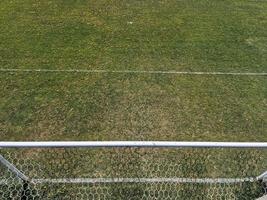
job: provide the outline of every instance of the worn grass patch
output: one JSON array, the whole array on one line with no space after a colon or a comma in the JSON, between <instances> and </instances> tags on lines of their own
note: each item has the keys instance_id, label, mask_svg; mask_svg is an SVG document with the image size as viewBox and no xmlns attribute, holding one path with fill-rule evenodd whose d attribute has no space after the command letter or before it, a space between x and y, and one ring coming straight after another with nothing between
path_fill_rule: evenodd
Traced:
<instances>
[{"instance_id":1,"label":"worn grass patch","mask_svg":"<svg viewBox=\"0 0 267 200\"><path fill-rule=\"evenodd\" d=\"M42 74L34 73L6 73L1 76L2 83L1 88L1 108L2 112L1 119L2 139L36 140L67 139L81 140L100 139L111 140L151 139L158 140L243 140L262 141L266 131L266 109L266 87L267 81L265 77L190 76L162 75L129 75L107 74L75 74L46 73Z\"/></svg>"}]
</instances>

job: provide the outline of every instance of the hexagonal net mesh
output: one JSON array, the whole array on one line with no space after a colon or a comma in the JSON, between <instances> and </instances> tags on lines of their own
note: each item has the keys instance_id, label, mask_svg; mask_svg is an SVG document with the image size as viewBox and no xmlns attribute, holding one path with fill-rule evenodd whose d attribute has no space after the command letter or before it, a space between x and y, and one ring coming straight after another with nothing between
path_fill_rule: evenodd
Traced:
<instances>
[{"instance_id":1,"label":"hexagonal net mesh","mask_svg":"<svg viewBox=\"0 0 267 200\"><path fill-rule=\"evenodd\" d=\"M264 183L255 178L267 169L267 149L207 148L11 148L0 149L1 160L0 165L0 199L66 199L162 199L255 199L267 193Z\"/></svg>"}]
</instances>

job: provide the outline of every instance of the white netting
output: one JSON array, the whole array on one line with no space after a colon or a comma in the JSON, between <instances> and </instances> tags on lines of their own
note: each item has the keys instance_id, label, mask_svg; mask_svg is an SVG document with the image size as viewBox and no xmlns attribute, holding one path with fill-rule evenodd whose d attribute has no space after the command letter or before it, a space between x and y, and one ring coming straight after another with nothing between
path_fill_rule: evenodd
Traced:
<instances>
[{"instance_id":1,"label":"white netting","mask_svg":"<svg viewBox=\"0 0 267 200\"><path fill-rule=\"evenodd\" d=\"M267 192L263 182L255 178L267 169L267 151L263 149L195 148L77 148L17 148L15 149L0 149L0 154L5 161L0 162L0 199L85 199L183 199L255 199ZM10 168L9 164L16 167L17 172Z\"/></svg>"}]
</instances>

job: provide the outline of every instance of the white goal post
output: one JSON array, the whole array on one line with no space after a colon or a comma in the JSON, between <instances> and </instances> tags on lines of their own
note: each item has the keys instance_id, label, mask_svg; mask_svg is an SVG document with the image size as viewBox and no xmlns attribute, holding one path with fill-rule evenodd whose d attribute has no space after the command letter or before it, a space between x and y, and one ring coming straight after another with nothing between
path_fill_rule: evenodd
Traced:
<instances>
[{"instance_id":1,"label":"white goal post","mask_svg":"<svg viewBox=\"0 0 267 200\"><path fill-rule=\"evenodd\" d=\"M0 142L0 148L79 148L84 147L88 148L93 147L91 148L100 147L131 147L154 148L159 147L172 148L184 148L188 147L195 148L267 148L267 142L182 142L176 141L178 142L170 141L55 141L21 142L17 142Z\"/></svg>"}]
</instances>

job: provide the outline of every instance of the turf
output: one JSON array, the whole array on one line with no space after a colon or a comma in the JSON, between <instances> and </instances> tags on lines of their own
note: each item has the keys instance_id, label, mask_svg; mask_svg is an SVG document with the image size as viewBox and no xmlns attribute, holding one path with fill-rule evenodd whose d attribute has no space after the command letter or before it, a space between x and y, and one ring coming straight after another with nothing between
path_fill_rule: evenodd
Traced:
<instances>
[{"instance_id":1,"label":"turf","mask_svg":"<svg viewBox=\"0 0 267 200\"><path fill-rule=\"evenodd\" d=\"M0 68L37 69L97 69L120 70L167 70L190 71L251 72L267 72L267 1L222 0L140 1L103 1L68 0L40 1L26 0L22 3L18 0L2 0L0 4ZM231 141L266 141L267 131L267 76L206 76L147 74L105 74L0 72L0 126L1 140L208 140Z\"/></svg>"}]
</instances>

